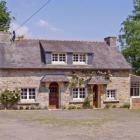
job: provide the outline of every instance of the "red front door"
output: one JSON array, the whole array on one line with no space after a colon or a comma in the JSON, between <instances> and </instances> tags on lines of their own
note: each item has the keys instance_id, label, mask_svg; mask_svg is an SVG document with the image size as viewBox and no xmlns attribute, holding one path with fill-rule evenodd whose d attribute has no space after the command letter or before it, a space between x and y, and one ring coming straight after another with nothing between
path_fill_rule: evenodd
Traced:
<instances>
[{"instance_id":1,"label":"red front door","mask_svg":"<svg viewBox=\"0 0 140 140\"><path fill-rule=\"evenodd\" d=\"M59 108L59 88L58 84L54 82L55 83L51 83L49 89L50 90L49 97L49 107L52 108Z\"/></svg>"}]
</instances>

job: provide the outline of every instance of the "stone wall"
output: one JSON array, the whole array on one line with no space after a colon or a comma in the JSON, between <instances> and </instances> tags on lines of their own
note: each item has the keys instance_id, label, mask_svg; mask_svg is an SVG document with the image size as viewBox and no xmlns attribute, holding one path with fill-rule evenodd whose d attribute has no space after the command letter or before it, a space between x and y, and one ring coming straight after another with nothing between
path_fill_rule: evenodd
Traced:
<instances>
[{"instance_id":1,"label":"stone wall","mask_svg":"<svg viewBox=\"0 0 140 140\"><path fill-rule=\"evenodd\" d=\"M130 95L130 77L111 77L110 81L111 80L107 86L107 89L112 89L116 90L116 98L119 102L119 106L120 106L126 103L129 103Z\"/></svg>"},{"instance_id":2,"label":"stone wall","mask_svg":"<svg viewBox=\"0 0 140 140\"><path fill-rule=\"evenodd\" d=\"M7 88L9 89L20 88L35 88L39 91L40 83L40 82L42 78L45 74L62 73L63 73L69 77L70 77L71 71L69 70L65 71L67 70L61 71L63 70L58 71L54 70L0 70L0 90L3 90ZM118 72L118 74L115 70L114 74L118 76L111 77L111 82L108 84L107 89L116 89L117 93L117 99L118 99L120 103L119 105L121 105L129 102L130 90L130 79L128 76L128 71L126 71L126 73L123 71ZM65 84L62 82L59 83L59 107L62 108L65 106L67 106L70 104L68 103L72 101L71 89L69 85ZM48 107L49 103L49 91L45 91L47 92L39 92L37 93L37 97L36 102L38 102L39 103L41 108L45 108ZM101 107L103 107L105 106L103 102L106 98L106 96L101 90ZM51 83L46 83L46 87L49 88L49 84ZM119 77L119 72L120 74L121 76ZM91 93L91 91L87 91L90 93Z\"/></svg>"}]
</instances>

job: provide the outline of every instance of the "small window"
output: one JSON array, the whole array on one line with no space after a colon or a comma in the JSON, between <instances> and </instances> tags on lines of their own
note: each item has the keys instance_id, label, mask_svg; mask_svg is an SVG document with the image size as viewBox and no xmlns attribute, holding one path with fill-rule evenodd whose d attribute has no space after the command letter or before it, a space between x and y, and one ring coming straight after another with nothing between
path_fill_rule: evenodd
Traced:
<instances>
[{"instance_id":1,"label":"small window","mask_svg":"<svg viewBox=\"0 0 140 140\"><path fill-rule=\"evenodd\" d=\"M131 85L130 96L140 96L140 83L138 82L135 82L131 83Z\"/></svg>"},{"instance_id":2,"label":"small window","mask_svg":"<svg viewBox=\"0 0 140 140\"><path fill-rule=\"evenodd\" d=\"M36 89L34 88L22 88L21 91L21 100L35 100L36 96Z\"/></svg>"},{"instance_id":3,"label":"small window","mask_svg":"<svg viewBox=\"0 0 140 140\"><path fill-rule=\"evenodd\" d=\"M74 54L73 57L73 62L78 62L79 61L79 57L78 54Z\"/></svg>"},{"instance_id":4,"label":"small window","mask_svg":"<svg viewBox=\"0 0 140 140\"><path fill-rule=\"evenodd\" d=\"M87 60L87 55L85 54L73 54L73 63L75 64L79 63L80 64L86 64Z\"/></svg>"},{"instance_id":5,"label":"small window","mask_svg":"<svg viewBox=\"0 0 140 140\"><path fill-rule=\"evenodd\" d=\"M73 88L72 92L73 94L73 99L84 99L86 96L86 89L84 88Z\"/></svg>"},{"instance_id":6,"label":"small window","mask_svg":"<svg viewBox=\"0 0 140 140\"><path fill-rule=\"evenodd\" d=\"M53 54L52 55L52 63L55 64L62 64L66 63L66 54L61 53L59 54L55 53Z\"/></svg>"},{"instance_id":7,"label":"small window","mask_svg":"<svg viewBox=\"0 0 140 140\"><path fill-rule=\"evenodd\" d=\"M29 99L35 99L35 89L34 88L30 88L29 91Z\"/></svg>"},{"instance_id":8,"label":"small window","mask_svg":"<svg viewBox=\"0 0 140 140\"><path fill-rule=\"evenodd\" d=\"M80 98L85 98L85 88L80 88L79 90L80 94L79 92L80 96L79 94Z\"/></svg>"},{"instance_id":9,"label":"small window","mask_svg":"<svg viewBox=\"0 0 140 140\"><path fill-rule=\"evenodd\" d=\"M58 54L53 54L52 57L52 61L58 61Z\"/></svg>"},{"instance_id":10,"label":"small window","mask_svg":"<svg viewBox=\"0 0 140 140\"><path fill-rule=\"evenodd\" d=\"M107 100L116 100L116 90L107 90L106 97Z\"/></svg>"},{"instance_id":11,"label":"small window","mask_svg":"<svg viewBox=\"0 0 140 140\"><path fill-rule=\"evenodd\" d=\"M21 99L27 99L27 89L21 89Z\"/></svg>"}]
</instances>

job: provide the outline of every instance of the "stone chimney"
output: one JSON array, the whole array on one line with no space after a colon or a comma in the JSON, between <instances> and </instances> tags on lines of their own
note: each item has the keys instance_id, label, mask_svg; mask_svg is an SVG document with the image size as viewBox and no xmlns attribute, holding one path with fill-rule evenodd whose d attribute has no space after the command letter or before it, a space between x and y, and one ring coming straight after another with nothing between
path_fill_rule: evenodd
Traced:
<instances>
[{"instance_id":1,"label":"stone chimney","mask_svg":"<svg viewBox=\"0 0 140 140\"><path fill-rule=\"evenodd\" d=\"M0 31L0 43L10 43L11 35L9 32L4 32Z\"/></svg>"},{"instance_id":2,"label":"stone chimney","mask_svg":"<svg viewBox=\"0 0 140 140\"><path fill-rule=\"evenodd\" d=\"M108 46L113 47L117 47L117 37L107 37L103 39L105 40L105 41Z\"/></svg>"}]
</instances>

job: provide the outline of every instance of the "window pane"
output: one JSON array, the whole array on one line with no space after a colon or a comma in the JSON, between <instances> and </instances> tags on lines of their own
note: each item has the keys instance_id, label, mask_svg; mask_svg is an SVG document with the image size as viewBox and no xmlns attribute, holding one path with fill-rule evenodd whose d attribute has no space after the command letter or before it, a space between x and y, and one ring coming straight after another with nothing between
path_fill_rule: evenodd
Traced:
<instances>
[{"instance_id":1,"label":"window pane","mask_svg":"<svg viewBox=\"0 0 140 140\"><path fill-rule=\"evenodd\" d=\"M108 100L115 100L116 98L116 90L107 90L106 97Z\"/></svg>"},{"instance_id":2,"label":"window pane","mask_svg":"<svg viewBox=\"0 0 140 140\"><path fill-rule=\"evenodd\" d=\"M80 88L79 90L80 94L80 98L85 98L85 88Z\"/></svg>"},{"instance_id":3,"label":"window pane","mask_svg":"<svg viewBox=\"0 0 140 140\"><path fill-rule=\"evenodd\" d=\"M35 88L30 88L29 91L29 99L35 99Z\"/></svg>"},{"instance_id":4,"label":"window pane","mask_svg":"<svg viewBox=\"0 0 140 140\"><path fill-rule=\"evenodd\" d=\"M73 91L73 98L78 98L78 88L74 88Z\"/></svg>"},{"instance_id":5,"label":"window pane","mask_svg":"<svg viewBox=\"0 0 140 140\"><path fill-rule=\"evenodd\" d=\"M130 96L134 96L133 93L133 88L131 88L130 92Z\"/></svg>"},{"instance_id":6,"label":"window pane","mask_svg":"<svg viewBox=\"0 0 140 140\"><path fill-rule=\"evenodd\" d=\"M73 62L78 62L78 54L73 54Z\"/></svg>"},{"instance_id":7,"label":"window pane","mask_svg":"<svg viewBox=\"0 0 140 140\"><path fill-rule=\"evenodd\" d=\"M80 54L80 62L86 62L86 55L84 54Z\"/></svg>"},{"instance_id":8,"label":"window pane","mask_svg":"<svg viewBox=\"0 0 140 140\"><path fill-rule=\"evenodd\" d=\"M52 61L58 61L58 54L52 54Z\"/></svg>"},{"instance_id":9,"label":"window pane","mask_svg":"<svg viewBox=\"0 0 140 140\"><path fill-rule=\"evenodd\" d=\"M84 62L85 64L86 60L86 54L73 54L73 62Z\"/></svg>"},{"instance_id":10,"label":"window pane","mask_svg":"<svg viewBox=\"0 0 140 140\"><path fill-rule=\"evenodd\" d=\"M59 54L59 61L61 62L65 62L66 60L66 55L64 54Z\"/></svg>"},{"instance_id":11,"label":"window pane","mask_svg":"<svg viewBox=\"0 0 140 140\"><path fill-rule=\"evenodd\" d=\"M24 88L24 90L22 87L21 92L21 99L27 99L27 89Z\"/></svg>"}]
</instances>

